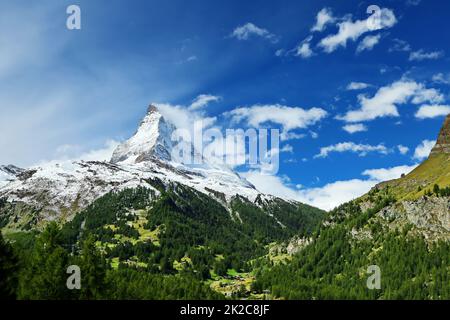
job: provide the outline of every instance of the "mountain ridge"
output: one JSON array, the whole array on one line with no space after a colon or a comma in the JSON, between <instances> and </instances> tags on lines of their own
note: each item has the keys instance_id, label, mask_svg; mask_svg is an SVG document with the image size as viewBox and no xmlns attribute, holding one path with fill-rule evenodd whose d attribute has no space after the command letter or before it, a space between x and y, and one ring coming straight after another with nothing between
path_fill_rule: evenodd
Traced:
<instances>
[{"instance_id":1,"label":"mountain ridge","mask_svg":"<svg viewBox=\"0 0 450 320\"><path fill-rule=\"evenodd\" d=\"M176 129L174 125L166 121L155 105L151 104L133 136L118 146L114 151L110 161L70 161L52 162L25 169L17 168L17 175L8 174L8 180L4 180L0 185L0 197L12 203L22 203L33 208L32 218L28 213L21 219L22 209L14 217L14 228L29 224L30 220L39 225L54 220L70 220L80 211L100 197L110 192L116 192L132 188L147 187L156 193L160 192L149 181L157 179L166 185L176 183L184 185L220 200L225 207L229 207L232 199L238 195L246 198L253 203L258 204L257 199L262 200L274 199L277 197L262 194L252 184L224 165L212 165L206 161L204 165L192 166L172 161L171 154L173 143L170 135Z\"/></svg>"},{"instance_id":2,"label":"mountain ridge","mask_svg":"<svg viewBox=\"0 0 450 320\"><path fill-rule=\"evenodd\" d=\"M450 154L450 114L448 115L447 115L445 119L442 127L439 133L438 138L435 145L431 151L430 156L432 156L440 154Z\"/></svg>"}]
</instances>

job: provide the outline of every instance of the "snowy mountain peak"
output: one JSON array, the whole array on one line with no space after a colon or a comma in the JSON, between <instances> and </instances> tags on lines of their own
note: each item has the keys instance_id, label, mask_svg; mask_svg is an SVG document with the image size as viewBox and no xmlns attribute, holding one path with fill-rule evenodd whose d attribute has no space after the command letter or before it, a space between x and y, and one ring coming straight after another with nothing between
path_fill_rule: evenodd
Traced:
<instances>
[{"instance_id":1,"label":"snowy mountain peak","mask_svg":"<svg viewBox=\"0 0 450 320\"><path fill-rule=\"evenodd\" d=\"M60 215L64 212L70 215L87 206L100 196L112 191L118 191L130 188L143 187L153 189L157 195L160 191L152 185L151 181L156 179L161 182L167 187L174 183L189 187L216 198L227 207L233 197L239 195L253 202L261 194L256 188L232 170L224 165L211 165L206 160L201 164L182 163L176 159L172 159L171 154L177 143L189 143L193 154L195 150L190 142L176 141L171 140L172 135L176 128L171 123L166 121L157 108L151 104L134 135L116 148L109 163L97 161L73 161L49 162L26 169L22 169L12 166L0 166L0 199L6 199L10 202L21 203L31 206L39 213L39 219L48 221L58 218L66 219L68 215Z\"/></svg>"},{"instance_id":2,"label":"snowy mountain peak","mask_svg":"<svg viewBox=\"0 0 450 320\"><path fill-rule=\"evenodd\" d=\"M117 147L113 153L111 160L112 163L137 163L150 160L155 158L159 160L170 161L171 159L172 144L171 137L175 127L166 121L155 105L149 105L146 115L141 122L135 134L129 139Z\"/></svg>"},{"instance_id":3,"label":"snowy mountain peak","mask_svg":"<svg viewBox=\"0 0 450 320\"><path fill-rule=\"evenodd\" d=\"M147 110L147 114L154 113L159 113L159 111L157 107L155 105L151 104L150 104Z\"/></svg>"}]
</instances>

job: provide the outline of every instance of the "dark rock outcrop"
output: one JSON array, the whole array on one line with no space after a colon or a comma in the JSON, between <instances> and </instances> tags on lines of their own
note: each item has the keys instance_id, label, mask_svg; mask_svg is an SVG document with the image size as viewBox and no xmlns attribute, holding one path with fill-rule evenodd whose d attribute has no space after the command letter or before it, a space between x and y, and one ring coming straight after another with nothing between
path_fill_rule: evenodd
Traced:
<instances>
[{"instance_id":1,"label":"dark rock outcrop","mask_svg":"<svg viewBox=\"0 0 450 320\"><path fill-rule=\"evenodd\" d=\"M450 154L450 113L446 118L442 127L439 134L436 144L432 150L430 154L430 156L432 156L440 154Z\"/></svg>"}]
</instances>

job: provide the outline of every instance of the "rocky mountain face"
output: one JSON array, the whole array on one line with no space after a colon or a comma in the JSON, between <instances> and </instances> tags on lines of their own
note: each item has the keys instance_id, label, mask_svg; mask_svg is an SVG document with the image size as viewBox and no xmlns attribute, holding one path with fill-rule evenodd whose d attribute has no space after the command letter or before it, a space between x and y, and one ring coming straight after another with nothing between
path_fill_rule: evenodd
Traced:
<instances>
[{"instance_id":1,"label":"rocky mountain face","mask_svg":"<svg viewBox=\"0 0 450 320\"><path fill-rule=\"evenodd\" d=\"M450 240L450 197L440 190L450 187L450 114L444 121L436 142L428 158L410 173L398 179L381 183L368 194L359 199L362 209L372 208L375 200L374 193L387 192L395 201L382 209L377 216L384 222L388 223L391 228L409 225L413 226L414 232L423 236L430 241L436 241L441 239Z\"/></svg>"},{"instance_id":2,"label":"rocky mountain face","mask_svg":"<svg viewBox=\"0 0 450 320\"><path fill-rule=\"evenodd\" d=\"M77 212L85 208L95 200L112 191L119 191L132 188L143 187L153 190L157 195L159 191L150 181L159 180L167 187L174 183L192 188L219 201L228 208L232 199L239 195L251 201L276 199L274 197L261 194L254 186L230 169L223 166L207 164L195 167L171 161L171 151L174 144L170 137L175 127L164 119L156 107L150 106L134 135L116 148L109 162L87 161L74 161L52 162L26 169L21 169L14 166L0 166L0 197L16 207L20 204L21 210L12 210L15 217L8 220L11 227L18 228L29 223L40 225L52 220L62 221L71 220Z\"/></svg>"},{"instance_id":3,"label":"rocky mountain face","mask_svg":"<svg viewBox=\"0 0 450 320\"><path fill-rule=\"evenodd\" d=\"M0 167L0 172L11 177L16 177L18 176L26 170L13 165L9 165L5 166L3 165L1 166Z\"/></svg>"},{"instance_id":4,"label":"rocky mountain face","mask_svg":"<svg viewBox=\"0 0 450 320\"><path fill-rule=\"evenodd\" d=\"M397 200L381 208L373 217L371 223L377 223L383 226L388 230L401 230L405 228L411 228L409 232L411 236L420 236L430 243L436 242L441 240L446 241L450 241L450 197L443 196L439 196L435 194L431 194L414 200ZM370 199L363 197L361 202L355 202L362 208L373 208L375 205L374 198ZM385 189L377 192L387 192Z\"/></svg>"},{"instance_id":5,"label":"rocky mountain face","mask_svg":"<svg viewBox=\"0 0 450 320\"><path fill-rule=\"evenodd\" d=\"M444 154L450 154L450 113L446 118L442 127L439 134L436 144L432 150L430 154L430 156L432 156Z\"/></svg>"},{"instance_id":6,"label":"rocky mountain face","mask_svg":"<svg viewBox=\"0 0 450 320\"><path fill-rule=\"evenodd\" d=\"M0 185L5 184L9 181L13 180L19 177L22 173L26 171L25 169L20 168L13 165L9 165L5 166L6 165L1 165L0 168Z\"/></svg>"}]
</instances>

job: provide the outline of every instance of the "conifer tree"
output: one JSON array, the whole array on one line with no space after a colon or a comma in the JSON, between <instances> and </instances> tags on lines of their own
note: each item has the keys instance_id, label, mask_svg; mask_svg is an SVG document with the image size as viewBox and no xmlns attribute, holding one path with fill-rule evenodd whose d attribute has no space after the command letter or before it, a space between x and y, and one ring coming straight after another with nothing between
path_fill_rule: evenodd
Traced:
<instances>
[{"instance_id":1,"label":"conifer tree","mask_svg":"<svg viewBox=\"0 0 450 320\"><path fill-rule=\"evenodd\" d=\"M17 284L18 260L12 249L11 245L4 240L2 235L0 231L0 299L16 299Z\"/></svg>"},{"instance_id":2,"label":"conifer tree","mask_svg":"<svg viewBox=\"0 0 450 320\"><path fill-rule=\"evenodd\" d=\"M69 299L71 296L71 291L67 289L66 282L68 276L66 272L69 264L68 253L61 245L59 229L56 223L52 222L46 228L36 241L35 246L29 261L24 267L23 273L20 278L19 294L19 298L26 299L47 299L51 300L62 299Z\"/></svg>"},{"instance_id":3,"label":"conifer tree","mask_svg":"<svg viewBox=\"0 0 450 320\"><path fill-rule=\"evenodd\" d=\"M97 249L95 243L95 238L93 235L89 235L83 243L82 248L80 261L81 279L81 287L80 298L86 300L102 298L102 295L105 291L106 264L105 260Z\"/></svg>"}]
</instances>

